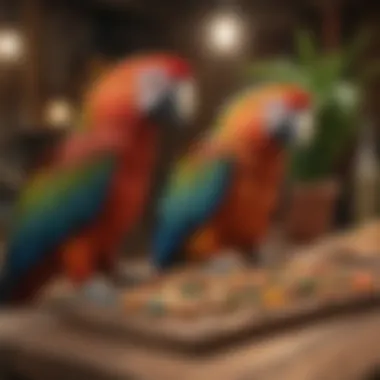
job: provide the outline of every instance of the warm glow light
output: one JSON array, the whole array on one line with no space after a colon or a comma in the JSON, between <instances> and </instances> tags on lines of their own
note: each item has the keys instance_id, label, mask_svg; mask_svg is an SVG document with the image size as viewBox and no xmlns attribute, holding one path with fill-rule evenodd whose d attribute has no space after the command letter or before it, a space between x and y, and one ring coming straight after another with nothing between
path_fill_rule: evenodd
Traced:
<instances>
[{"instance_id":1,"label":"warm glow light","mask_svg":"<svg viewBox=\"0 0 380 380\"><path fill-rule=\"evenodd\" d=\"M22 51L22 40L20 35L15 31L9 30L0 31L0 61L15 61L21 57Z\"/></svg>"},{"instance_id":2,"label":"warm glow light","mask_svg":"<svg viewBox=\"0 0 380 380\"><path fill-rule=\"evenodd\" d=\"M243 28L242 21L238 14L235 14L231 12L231 13L222 14L215 16L213 20L208 24L208 41L212 48L222 52L231 52L237 50L241 44L243 37Z\"/></svg>"},{"instance_id":3,"label":"warm glow light","mask_svg":"<svg viewBox=\"0 0 380 380\"><path fill-rule=\"evenodd\" d=\"M64 100L60 99L58 100L54 100L49 103L46 108L46 112L45 117L47 123L52 126L57 127L65 127L69 126L72 121L73 112L71 107L69 103Z\"/></svg>"}]
</instances>

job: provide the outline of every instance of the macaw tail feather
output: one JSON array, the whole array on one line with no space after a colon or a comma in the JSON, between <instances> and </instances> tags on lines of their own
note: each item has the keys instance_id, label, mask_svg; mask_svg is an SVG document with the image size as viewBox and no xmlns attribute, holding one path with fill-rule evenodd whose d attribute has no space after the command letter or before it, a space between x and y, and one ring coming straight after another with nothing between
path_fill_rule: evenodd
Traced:
<instances>
[{"instance_id":1,"label":"macaw tail feather","mask_svg":"<svg viewBox=\"0 0 380 380\"><path fill-rule=\"evenodd\" d=\"M9 289L10 291L9 282L5 273L3 272L1 273L0 271L0 308L9 302L10 294Z\"/></svg>"}]
</instances>

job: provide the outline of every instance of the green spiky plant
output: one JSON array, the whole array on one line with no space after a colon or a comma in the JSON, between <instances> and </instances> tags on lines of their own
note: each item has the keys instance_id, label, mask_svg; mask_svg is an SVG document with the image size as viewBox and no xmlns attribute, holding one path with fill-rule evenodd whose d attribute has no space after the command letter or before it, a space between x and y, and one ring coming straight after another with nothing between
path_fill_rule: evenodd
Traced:
<instances>
[{"instance_id":1,"label":"green spiky plant","mask_svg":"<svg viewBox=\"0 0 380 380\"><path fill-rule=\"evenodd\" d=\"M319 52L311 35L305 31L301 31L296 34L295 42L296 48L296 56L294 60L281 59L281 58L254 63L249 69L249 75L256 83L268 82L297 83L310 91L314 98L316 133L312 144L307 148L295 150L292 156L292 163L291 167L293 177L301 181L319 181L333 176L337 164L353 139L360 125L359 119L359 110L362 97L362 90L366 82L380 74L379 65L375 64L356 76L352 75L352 68L358 56L369 41L369 31L360 34L349 48L327 53Z\"/></svg>"}]
</instances>

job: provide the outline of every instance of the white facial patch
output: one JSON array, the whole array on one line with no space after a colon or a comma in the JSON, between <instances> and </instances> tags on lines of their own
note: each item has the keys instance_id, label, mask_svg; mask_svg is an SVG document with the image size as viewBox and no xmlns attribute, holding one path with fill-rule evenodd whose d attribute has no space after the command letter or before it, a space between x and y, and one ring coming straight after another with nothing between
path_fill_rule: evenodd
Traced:
<instances>
[{"instance_id":1,"label":"white facial patch","mask_svg":"<svg viewBox=\"0 0 380 380\"><path fill-rule=\"evenodd\" d=\"M197 101L195 85L192 81L184 81L179 83L176 90L175 99L177 110L178 115L183 119L187 121L191 119L194 115L196 110L196 101Z\"/></svg>"},{"instance_id":2,"label":"white facial patch","mask_svg":"<svg viewBox=\"0 0 380 380\"><path fill-rule=\"evenodd\" d=\"M157 68L151 68L141 72L138 78L138 92L139 90L138 99L139 105L141 110L145 111L149 111L153 109L158 104L165 93L169 90L170 86L170 80L167 74L163 69Z\"/></svg>"},{"instance_id":3,"label":"white facial patch","mask_svg":"<svg viewBox=\"0 0 380 380\"><path fill-rule=\"evenodd\" d=\"M314 126L314 119L313 114L310 110L306 111L296 114L296 141L297 145L304 146L309 144L312 140L314 136L315 131Z\"/></svg>"},{"instance_id":4,"label":"white facial patch","mask_svg":"<svg viewBox=\"0 0 380 380\"><path fill-rule=\"evenodd\" d=\"M281 122L286 118L288 113L286 108L283 102L279 99L277 100L273 100L268 104L267 105L265 112L266 119L267 125L271 134L275 133L277 128L282 124Z\"/></svg>"}]
</instances>

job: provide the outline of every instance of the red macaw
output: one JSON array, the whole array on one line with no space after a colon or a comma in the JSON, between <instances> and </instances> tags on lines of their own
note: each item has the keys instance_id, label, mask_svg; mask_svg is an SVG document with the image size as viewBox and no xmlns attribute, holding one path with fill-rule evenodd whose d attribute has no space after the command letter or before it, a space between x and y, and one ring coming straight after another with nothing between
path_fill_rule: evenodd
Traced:
<instances>
[{"instance_id":1,"label":"red macaw","mask_svg":"<svg viewBox=\"0 0 380 380\"><path fill-rule=\"evenodd\" d=\"M179 163L159 204L158 211L158 218L153 247L153 262L158 269L165 269L177 263L190 260L197 261L207 260L223 251L233 248L252 251L253 247L259 247L267 233L272 214L276 206L286 163L287 147L293 142L310 140L312 130L311 99L308 93L299 87L290 85L269 85L245 91L226 106L214 127Z\"/></svg>"},{"instance_id":2,"label":"red macaw","mask_svg":"<svg viewBox=\"0 0 380 380\"><path fill-rule=\"evenodd\" d=\"M151 179L155 164L160 128L169 123L185 121L191 105L192 74L188 63L178 57L162 54L156 54L127 59L99 80L87 96L84 122L78 130L71 134L57 151L50 165L38 171L22 193L16 211L0 282L0 301L27 301L33 298L47 281L62 268L75 284L84 284L99 269L111 269L115 264L116 254L124 238L141 214L149 192Z\"/></svg>"}]
</instances>

